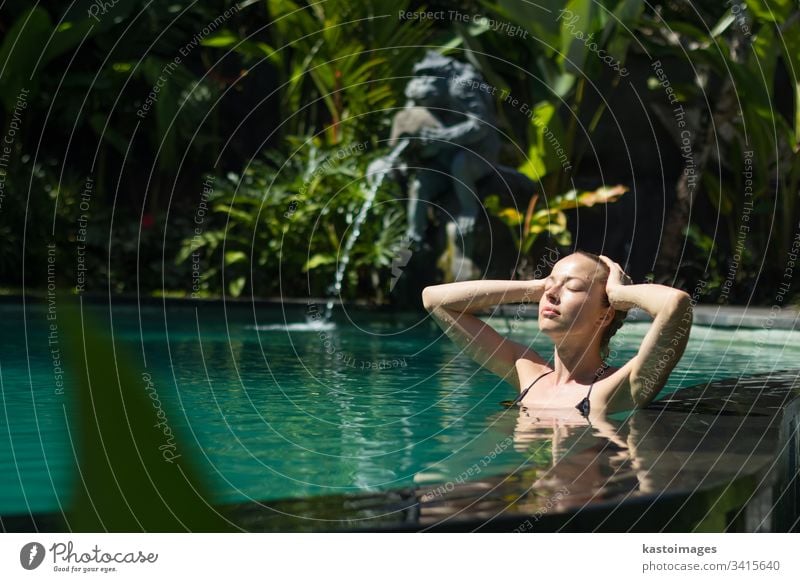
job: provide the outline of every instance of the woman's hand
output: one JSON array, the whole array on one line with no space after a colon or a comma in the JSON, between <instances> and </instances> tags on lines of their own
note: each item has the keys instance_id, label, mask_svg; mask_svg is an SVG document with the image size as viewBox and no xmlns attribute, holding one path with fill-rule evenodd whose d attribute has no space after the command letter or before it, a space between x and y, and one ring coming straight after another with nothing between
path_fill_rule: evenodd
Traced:
<instances>
[{"instance_id":1,"label":"woman's hand","mask_svg":"<svg viewBox=\"0 0 800 582\"><path fill-rule=\"evenodd\" d=\"M604 255L600 255L600 259L608 266L610 272L606 284L606 292L611 306L620 311L627 311L634 307L635 304L617 299L617 290L621 287L632 284L632 278L626 274L620 265Z\"/></svg>"}]
</instances>

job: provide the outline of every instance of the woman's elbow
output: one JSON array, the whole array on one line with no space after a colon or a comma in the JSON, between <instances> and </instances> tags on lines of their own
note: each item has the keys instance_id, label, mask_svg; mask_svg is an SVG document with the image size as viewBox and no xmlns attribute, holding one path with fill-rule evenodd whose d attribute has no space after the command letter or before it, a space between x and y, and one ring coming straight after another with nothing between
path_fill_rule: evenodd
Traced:
<instances>
[{"instance_id":1,"label":"woman's elbow","mask_svg":"<svg viewBox=\"0 0 800 582\"><path fill-rule=\"evenodd\" d=\"M681 319L691 321L693 314L693 308L692 299L690 295L684 291L680 290L676 290L674 302L674 311L681 315Z\"/></svg>"},{"instance_id":2,"label":"woman's elbow","mask_svg":"<svg viewBox=\"0 0 800 582\"><path fill-rule=\"evenodd\" d=\"M687 305L691 303L691 296L685 291L679 289L675 289L676 299L680 304L687 304Z\"/></svg>"},{"instance_id":3,"label":"woman's elbow","mask_svg":"<svg viewBox=\"0 0 800 582\"><path fill-rule=\"evenodd\" d=\"M432 286L428 286L423 289L422 293L422 297L423 307L428 311L430 311L436 307L435 291Z\"/></svg>"},{"instance_id":4,"label":"woman's elbow","mask_svg":"<svg viewBox=\"0 0 800 582\"><path fill-rule=\"evenodd\" d=\"M664 387L666 381L655 381L651 378L649 379L632 379L630 396L631 398L631 404L633 409L640 409L645 408L654 400Z\"/></svg>"}]
</instances>

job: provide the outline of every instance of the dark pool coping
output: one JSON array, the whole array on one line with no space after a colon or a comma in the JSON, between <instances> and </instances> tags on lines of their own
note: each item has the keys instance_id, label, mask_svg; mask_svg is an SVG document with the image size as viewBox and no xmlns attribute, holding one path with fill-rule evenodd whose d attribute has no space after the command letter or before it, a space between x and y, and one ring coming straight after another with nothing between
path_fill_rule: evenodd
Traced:
<instances>
[{"instance_id":1,"label":"dark pool coping","mask_svg":"<svg viewBox=\"0 0 800 582\"><path fill-rule=\"evenodd\" d=\"M694 323L699 325L730 328L765 329L800 330L800 310L793 307L776 305L772 307L698 304L694 306ZM282 308L288 311L302 312L309 303L323 305L327 302L326 298L225 298L202 299L125 295L114 295L111 300L117 305L165 305L173 307L200 307L217 305L235 309L250 308ZM516 305L501 305L495 311L487 310L479 314L488 316L494 314L503 317L536 320L538 316L536 308L521 309ZM386 305L373 305L365 301L345 302L335 300L333 305L380 313L399 313L396 308ZM641 309L635 308L629 312L626 321L651 321L651 317ZM92 304L108 304L108 295L96 294L84 294L83 301ZM20 295L0 295L0 304L22 303L24 297ZM45 294L32 294L25 297L26 302L33 304L46 303ZM403 313L413 313L413 310L404 310Z\"/></svg>"}]
</instances>

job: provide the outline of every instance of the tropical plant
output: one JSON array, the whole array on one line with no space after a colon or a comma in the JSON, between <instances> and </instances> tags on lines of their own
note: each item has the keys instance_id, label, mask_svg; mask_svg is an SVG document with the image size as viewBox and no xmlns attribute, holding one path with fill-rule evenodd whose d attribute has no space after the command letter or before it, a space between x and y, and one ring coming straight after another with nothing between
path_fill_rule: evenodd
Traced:
<instances>
[{"instance_id":1,"label":"tropical plant","mask_svg":"<svg viewBox=\"0 0 800 582\"><path fill-rule=\"evenodd\" d=\"M48 0L39 3L9 2L0 15L0 103L4 128L19 126L3 176L1 280L19 285L22 264L43 264L44 247L29 242L53 239L64 258L58 276L72 276L82 183L93 177L88 247L93 285L118 291L168 291L188 280L187 250L200 252L203 292L244 292L245 286L283 294L305 293L309 271L316 294L332 276L348 222L365 199L359 183L367 158L377 154L413 64L432 45L474 64L501 95L512 95L526 110L498 98L500 121L510 137L502 157L542 185L526 215L488 203L515 234L514 244L532 254L541 232L567 242L566 209L557 210L560 199L578 188L606 188L600 181L580 182L597 129L608 122L604 99L622 85L623 69L655 59L689 70L683 63L691 57L691 75L670 81L692 124L693 185L685 173L676 182L677 199L660 242L659 279L678 270L677 285L702 276L713 294L723 289L711 270L734 273L734 292L724 299L770 301L792 247L800 212L800 114L800 9L794 0L666 1L653 6L641 0L543 0L535 5L517 0L469 0L457 8L524 28L527 39L495 31L488 19L403 21L398 12L423 8L413 0L304 2L291 0L145 3L135 0L106 3L78 0L67 6ZM355 248L345 288L380 295L386 273L398 251L404 209L387 203L388 189L381 193ZM215 216L195 241L190 217L196 208L198 175L235 173L215 194ZM654 105L664 101L664 88L655 77L640 97L666 127L676 124ZM174 240L183 240L182 266L161 274L159 261L174 252ZM354 152L359 153L317 176L313 171L338 151ZM43 284L44 270L24 272L26 286ZM271 152L267 161L241 166L261 149ZM168 80L145 112L148 96L165 74ZM744 159L752 161L751 177L742 173ZM233 17L217 20L220 14L236 5ZM451 9L443 0L435 0L430 8ZM101 19L90 15L103 4Z\"/></svg>"},{"instance_id":2,"label":"tropical plant","mask_svg":"<svg viewBox=\"0 0 800 582\"><path fill-rule=\"evenodd\" d=\"M478 64L483 75L496 87L501 118L512 135L516 132L519 170L541 185L541 191L531 199L524 217L518 208L501 208L497 197L488 197L485 204L490 211L508 226L521 257L517 272L524 273L532 259L530 255L540 234L549 233L558 244L567 245L571 242L565 210L614 201L628 189L623 186L610 187L604 184L590 192L578 192L574 185L574 173L581 163L592 133L596 130L606 108L604 100L589 110L584 98L587 86L594 79L608 78L609 65L591 52L605 51L612 59L619 75L627 74L624 67L631 36L626 28L636 21L644 6L644 2L627 0L597 2L590 0L574 0L567 3L551 1L532 6L512 0L484 3L491 15L503 21L520 26L537 40L510 39L505 34L489 34L491 28L488 22L479 20L471 25L455 25L459 37L448 44L450 50L461 50ZM513 62L489 56L513 53L517 55ZM609 83L612 88L620 81L618 76ZM541 18L542 12L549 12L551 17Z\"/></svg>"},{"instance_id":3,"label":"tropical plant","mask_svg":"<svg viewBox=\"0 0 800 582\"><path fill-rule=\"evenodd\" d=\"M572 241L571 233L567 227L567 217L564 210L610 203L615 201L629 189L619 185L614 187L604 187L590 192L573 190L547 199L546 207L536 211L536 206L539 199L538 195L532 196L524 216L517 208L511 207L500 208L500 198L496 195L488 196L484 203L488 210L508 227L522 261L516 271L524 278L529 276L530 252L540 235L549 234L559 246L569 246Z\"/></svg>"},{"instance_id":4,"label":"tropical plant","mask_svg":"<svg viewBox=\"0 0 800 582\"><path fill-rule=\"evenodd\" d=\"M67 304L59 314L65 333L76 341L65 342L65 366L71 374L74 398L69 402L77 465L74 476L75 492L61 527L65 532L228 532L238 529L220 508L215 507L208 480L202 476L197 463L198 451L193 450L190 439L185 439L170 427L149 373L137 371L132 358L114 342L110 321L99 322L91 318L75 304Z\"/></svg>"},{"instance_id":5,"label":"tropical plant","mask_svg":"<svg viewBox=\"0 0 800 582\"><path fill-rule=\"evenodd\" d=\"M591 106L585 97L590 84L607 95L619 85L622 68L641 62L640 56L675 64L674 69L686 69L685 60L692 59L691 74L686 78L670 78L671 86L688 119L693 119L691 151L692 172L683 171L675 186L677 201L668 215L661 242L657 276L673 278L680 258L684 258L676 282L681 285L694 277L718 280L709 270L713 264L735 273L736 299L751 300L755 277L778 283L798 222L800 117L798 79L800 51L800 7L791 0L718 3L706 0L689 3L667 2L654 8L639 0L544 2L535 6L511 0L484 3L488 10L499 19L521 25L537 42L523 42L501 34L490 34L486 23L460 27L459 38L448 45L454 50L463 49L481 68L482 73L505 94L533 104L527 111L527 133L520 133L520 113L506 106L504 114L512 119L508 126L527 147L521 169L532 178L542 180L542 194L548 198L569 188L573 168L579 168L591 136L605 113L605 100ZM646 103L674 136L677 148L684 148L672 111L660 108L665 88L650 69L652 96ZM712 256L693 256L708 253L707 237L713 233ZM792 96L775 93L778 87L791 88ZM517 54L512 62L490 56ZM687 235L692 252L681 254ZM740 244L744 227L749 228L746 244ZM552 18L540 18L543 10L550 10ZM751 172L742 172L749 158ZM705 206L718 214L701 211Z\"/></svg>"},{"instance_id":6,"label":"tropical plant","mask_svg":"<svg viewBox=\"0 0 800 582\"><path fill-rule=\"evenodd\" d=\"M567 3L551 0L533 6L513 0L500 0L484 4L494 17L523 27L536 41L512 39L502 34L485 34L491 30L487 22L458 27L461 43L468 54L478 62L484 76L498 88L500 95L512 95L520 105L506 115L529 121L518 126L524 128L517 141L528 144L521 170L534 180L541 181L546 197L569 190L572 170L580 165L588 144L606 109L605 100L586 112L585 97L589 83L596 84L613 70L618 74L609 82L612 89L626 73L624 66L632 38L628 28L636 22L644 7L643 0L572 0ZM506 55L513 52L519 55L512 62L486 55ZM611 65L598 56L601 50L612 61ZM588 120L584 128L580 121L583 117ZM551 15L547 18L541 18L543 11Z\"/></svg>"},{"instance_id":7,"label":"tropical plant","mask_svg":"<svg viewBox=\"0 0 800 582\"><path fill-rule=\"evenodd\" d=\"M163 192L171 190L170 208L182 206L187 178L214 164L218 154L208 146L220 142L220 113L208 109L222 88L212 77L196 73L210 49L198 46L184 56L179 50L218 14L214 5L187 11L192 3L146 4L136 16L141 3L135 0L101 3L79 0L67 6L52 2L28 4L13 2L0 13L0 95L4 131L15 124L14 140L2 169L5 198L2 203L5 252L0 260L0 282L19 288L24 256L28 265L42 265L43 240L51 241L68 260L59 261L58 276L66 281L74 264L78 219L85 219L89 242L86 249L87 273L101 289L150 291L174 283L169 272L164 280L158 272L164 238L147 229L151 217L165 218ZM28 285L42 285L44 269L30 269L24 276ZM88 177L95 183L85 208L80 210L82 188ZM142 107L158 82L159 94L146 111ZM124 254L124 260L109 261L109 246L114 248ZM217 7L230 3L217 0Z\"/></svg>"},{"instance_id":8,"label":"tropical plant","mask_svg":"<svg viewBox=\"0 0 800 582\"><path fill-rule=\"evenodd\" d=\"M340 253L354 218L364 204L365 194L363 177L367 161L363 155L341 155L342 149L325 149L318 139L310 139L283 163L276 154L270 163L254 160L240 176L230 175L217 190L212 199L213 227L196 236L186 238L176 261L183 263L196 253L202 261L202 287L205 292L225 291L236 297L247 288L260 295L279 295L304 289L313 294L321 295L328 292L327 285L332 282L338 262L342 260ZM367 281L374 296L384 288L391 263L403 233L404 219L394 195L387 193L395 186L387 184L385 190L379 192L374 204L377 209L368 215L350 255L343 294L352 297L360 282Z\"/></svg>"},{"instance_id":9,"label":"tropical plant","mask_svg":"<svg viewBox=\"0 0 800 582\"><path fill-rule=\"evenodd\" d=\"M711 257L735 277L727 287L739 291L741 300L751 301L757 277L778 282L800 218L800 107L800 39L800 6L789 0L749 0L721 5L693 15L668 11L643 15L640 25L647 50L662 60L681 61L689 50L696 72L689 82L680 85L680 101L688 116L695 115L701 122L692 132L691 154L692 172L683 172L677 184L677 203L665 226L663 265L674 264L681 246L681 238L688 235L697 249ZM721 233L717 222L691 212L703 195L723 221ZM775 89L782 84L792 88L795 96L782 107ZM708 239L707 233L714 233L712 248L699 241ZM731 294L719 293L720 300L731 300ZM696 276L708 278L710 274L701 272ZM763 300L775 293L765 292ZM654 83L654 90L663 90Z\"/></svg>"},{"instance_id":10,"label":"tropical plant","mask_svg":"<svg viewBox=\"0 0 800 582\"><path fill-rule=\"evenodd\" d=\"M396 106L411 65L422 53L429 26L427 22L398 23L396 15L409 9L410 0L396 0L353 2L346 0L328 0L307 5L289 0L268 0L266 4L272 21L268 28L269 41L258 41L226 31L208 39L204 45L229 48L243 54L253 66L263 61L270 63L279 73L282 109L289 113L281 125L281 134L291 136L319 134L324 145L330 147L367 139L374 139L387 122L386 111Z\"/></svg>"}]
</instances>

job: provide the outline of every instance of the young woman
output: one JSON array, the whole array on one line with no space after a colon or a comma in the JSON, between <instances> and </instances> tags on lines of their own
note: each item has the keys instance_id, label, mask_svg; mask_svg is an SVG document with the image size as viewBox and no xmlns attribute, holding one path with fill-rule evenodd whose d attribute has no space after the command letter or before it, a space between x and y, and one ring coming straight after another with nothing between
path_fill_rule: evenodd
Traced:
<instances>
[{"instance_id":1,"label":"young woman","mask_svg":"<svg viewBox=\"0 0 800 582\"><path fill-rule=\"evenodd\" d=\"M692 308L689 295L683 291L657 284L632 284L620 266L607 257L579 251L558 260L547 279L522 281L483 280L460 282L426 287L422 294L423 304L447 335L478 363L513 385L521 392L515 403L534 409L576 409L583 417L596 412L606 413L646 406L661 390L684 351L692 323ZM498 304L538 302L538 327L556 344L552 364L530 348L506 338L471 313L477 310ZM605 365L610 337L617 331L631 306L638 306L650 314L654 320L635 357L619 368Z\"/></svg>"}]
</instances>

